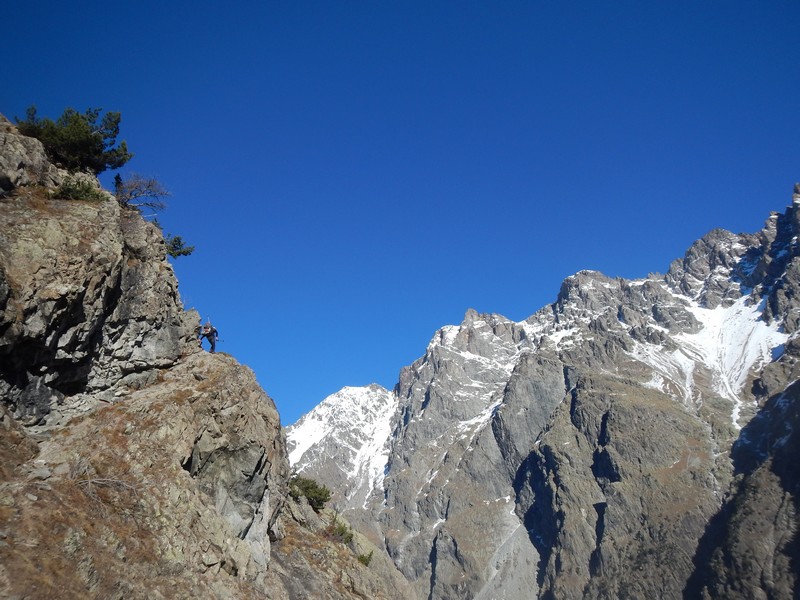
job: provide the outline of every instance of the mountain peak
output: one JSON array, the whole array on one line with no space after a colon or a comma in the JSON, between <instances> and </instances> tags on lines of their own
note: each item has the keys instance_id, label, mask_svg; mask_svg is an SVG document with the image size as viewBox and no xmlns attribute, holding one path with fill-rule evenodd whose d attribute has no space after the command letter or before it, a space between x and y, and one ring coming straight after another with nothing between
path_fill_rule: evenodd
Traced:
<instances>
[{"instance_id":1,"label":"mountain peak","mask_svg":"<svg viewBox=\"0 0 800 600\"><path fill-rule=\"evenodd\" d=\"M393 393L376 384L363 387L346 387L327 397L314 409L286 429L287 442L290 464L299 472L303 472L308 464L315 463L316 470L357 482L353 486L336 486L333 501L339 504L346 504L351 501L363 504L382 478L388 457L386 442L389 436L392 419L397 406L397 400Z\"/></svg>"},{"instance_id":2,"label":"mountain peak","mask_svg":"<svg viewBox=\"0 0 800 600\"><path fill-rule=\"evenodd\" d=\"M381 476L353 477L354 468L337 469L332 462L353 465L353 459L328 461L331 450L346 447L348 458L357 455L358 422L340 423L320 444L310 444L295 463L334 489L350 490L339 506L354 524L379 541L422 598L500 597L516 600L538 597L680 597L686 585L697 591L712 580L694 566L719 560L701 542L711 519L726 523L736 540L738 524L721 502L726 494L736 495L733 443L752 465L778 447L757 438L750 424L755 414L787 413L788 385L797 379L800 350L794 337L799 325L800 272L796 265L799 202L770 217L760 233L739 235L717 228L695 242L665 275L634 280L616 279L589 269L565 278L556 301L520 323L468 309L461 324L441 327L433 336L423 356L402 370L379 437L376 426L364 438L371 449L380 448ZM777 543L754 551L768 564L787 560L784 550ZM739 572L730 576L755 590L764 577ZM783 498L777 477L761 483L768 497ZM782 509L764 501L764 518L746 517L767 524ZM738 553L724 541L712 540L717 552ZM758 419L758 431L772 430L766 417ZM786 440L794 429L788 426L778 429Z\"/></svg>"}]
</instances>

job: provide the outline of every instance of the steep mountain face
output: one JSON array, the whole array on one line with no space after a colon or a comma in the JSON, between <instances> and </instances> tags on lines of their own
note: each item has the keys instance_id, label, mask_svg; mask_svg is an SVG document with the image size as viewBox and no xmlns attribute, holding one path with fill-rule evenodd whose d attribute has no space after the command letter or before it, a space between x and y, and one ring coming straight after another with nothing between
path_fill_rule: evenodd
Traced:
<instances>
[{"instance_id":1,"label":"steep mountain face","mask_svg":"<svg viewBox=\"0 0 800 600\"><path fill-rule=\"evenodd\" d=\"M0 394L11 401L15 417L34 423L56 422L64 416L114 398L113 388L134 388L151 382L157 370L176 364L193 336L198 315L184 312L177 293L177 286L159 230L133 210L122 210L117 202L58 202L46 200L46 187L23 187L16 196L4 200L0 220ZM6 132L5 139L16 137L31 145L35 140ZM26 162L38 164L34 158Z\"/></svg>"},{"instance_id":2,"label":"steep mountain face","mask_svg":"<svg viewBox=\"0 0 800 600\"><path fill-rule=\"evenodd\" d=\"M797 450L798 311L800 194L798 188L785 214L773 214L759 234L739 235L716 229L697 242L663 275L637 280L612 279L589 270L565 280L555 302L521 322L469 311L461 325L441 328L433 337L423 357L403 370L390 400L354 391L331 397L287 431L294 467L336 489L359 491L338 499L340 510L368 536L380 543L422 599L618 598L623 597L791 598L798 590L797 488L800 478L792 452ZM322 436L313 426L331 414L374 413L373 426L344 423ZM384 451L383 469L359 470L356 458L367 447ZM338 447L347 447L336 470L326 458Z\"/></svg>"},{"instance_id":3,"label":"steep mountain face","mask_svg":"<svg viewBox=\"0 0 800 600\"><path fill-rule=\"evenodd\" d=\"M109 194L107 200L52 200L63 172L50 165L39 141L21 136L0 116L0 468L0 597L14 599L155 598L408 599L405 582L391 563L365 540L345 542L332 536L333 515L316 515L304 500L289 495L289 466L285 440L274 404L257 383L252 372L224 353L206 354L193 338L199 315L183 309L160 231L135 211L122 208ZM369 568L359 561L358 552L373 557Z\"/></svg>"}]
</instances>

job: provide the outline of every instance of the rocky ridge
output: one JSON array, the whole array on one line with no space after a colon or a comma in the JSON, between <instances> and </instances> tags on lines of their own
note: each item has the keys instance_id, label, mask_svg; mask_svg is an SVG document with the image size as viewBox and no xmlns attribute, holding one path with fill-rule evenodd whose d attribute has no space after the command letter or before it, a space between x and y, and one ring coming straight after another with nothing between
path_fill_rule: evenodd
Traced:
<instances>
[{"instance_id":1,"label":"rocky ridge","mask_svg":"<svg viewBox=\"0 0 800 600\"><path fill-rule=\"evenodd\" d=\"M371 540L378 542L415 587L417 599L617 598L622 597L791 598L798 591L797 470L789 457L797 442L797 304L800 189L796 189L792 204L783 214L774 213L757 235L713 230L671 265L667 275L635 280L614 279L586 270L566 279L555 302L521 322L469 310L460 326L445 326L434 335L423 357L402 370L395 390L390 435L376 426L366 446L388 448L383 477L376 478L366 508L359 499L341 498L338 506ZM355 462L333 470L322 460L350 431L315 438L309 428L317 409L287 430L290 446L307 450L293 456L293 466L337 489L362 489L366 481L352 479ZM322 404L329 413L337 410L335 397Z\"/></svg>"},{"instance_id":2,"label":"rocky ridge","mask_svg":"<svg viewBox=\"0 0 800 600\"><path fill-rule=\"evenodd\" d=\"M107 200L58 200L56 187L64 173L49 164L39 141L19 135L7 121L0 119L0 416L0 597L13 599L88 598L234 598L405 599L405 583L392 564L364 540L343 541L331 535L331 519L317 516L303 499L289 496L289 468L286 446L275 405L257 383L252 372L224 353L206 354L195 342L196 311L184 311L159 229L106 194ZM359 552L373 557L368 568L358 560Z\"/></svg>"}]
</instances>

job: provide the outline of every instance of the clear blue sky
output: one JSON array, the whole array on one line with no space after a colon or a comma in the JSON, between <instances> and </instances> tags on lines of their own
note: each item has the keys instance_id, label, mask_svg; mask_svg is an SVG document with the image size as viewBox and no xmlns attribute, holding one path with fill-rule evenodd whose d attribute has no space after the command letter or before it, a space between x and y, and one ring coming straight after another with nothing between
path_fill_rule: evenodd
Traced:
<instances>
[{"instance_id":1,"label":"clear blue sky","mask_svg":"<svg viewBox=\"0 0 800 600\"><path fill-rule=\"evenodd\" d=\"M45 1L7 5L2 13L4 54L0 110L10 118L36 103L42 116L57 117L67 106L121 111L121 135L136 156L121 172L157 176L174 195L160 222L196 246L196 253L175 263L184 304L212 317L224 340L220 347L253 368L287 425L342 385L396 384L400 368L418 358L438 326L459 323L468 307L521 320L554 300L563 278L585 267L629 279L664 270L696 239L714 227L751 232L759 229L771 210L783 210L800 175L800 1L449 1L67 2Z\"/></svg>"}]
</instances>

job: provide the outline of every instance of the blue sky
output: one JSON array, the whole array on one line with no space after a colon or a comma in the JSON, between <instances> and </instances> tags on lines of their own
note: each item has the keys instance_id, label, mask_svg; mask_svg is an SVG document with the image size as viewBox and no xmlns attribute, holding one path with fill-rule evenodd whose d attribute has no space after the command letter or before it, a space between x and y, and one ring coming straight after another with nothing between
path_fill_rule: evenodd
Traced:
<instances>
[{"instance_id":1,"label":"blue sky","mask_svg":"<svg viewBox=\"0 0 800 600\"><path fill-rule=\"evenodd\" d=\"M583 268L632 279L664 270L696 239L717 226L744 233L759 230L771 210L783 210L800 175L800 45L800 2L713 1L305 2L56 2L48 0L6 7L3 19L5 55L0 112L11 118L36 103L40 115L56 118L67 106L121 111L121 136L136 156L121 172L157 176L173 195L160 219L166 231L183 236L197 251L174 264L185 304L212 318L224 340L219 347L251 367L288 424L343 385L396 384L400 368L418 358L438 326L459 323L468 307L521 320L555 299L562 279Z\"/></svg>"}]
</instances>

